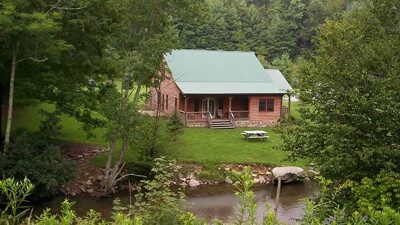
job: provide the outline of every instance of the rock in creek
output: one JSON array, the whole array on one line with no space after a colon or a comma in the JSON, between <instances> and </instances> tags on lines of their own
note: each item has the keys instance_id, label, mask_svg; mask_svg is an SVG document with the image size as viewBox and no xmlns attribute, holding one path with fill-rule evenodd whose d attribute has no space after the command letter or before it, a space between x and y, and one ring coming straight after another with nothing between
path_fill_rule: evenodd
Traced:
<instances>
[{"instance_id":1,"label":"rock in creek","mask_svg":"<svg viewBox=\"0 0 400 225\"><path fill-rule=\"evenodd\" d=\"M282 182L285 183L287 183L304 179L304 171L302 168L298 167L290 166L286 166L288 167L276 167L272 170L272 174L275 180L278 180L279 176L280 177Z\"/></svg>"},{"instance_id":2,"label":"rock in creek","mask_svg":"<svg viewBox=\"0 0 400 225\"><path fill-rule=\"evenodd\" d=\"M228 184L232 184L233 183L231 179L227 176L226 178L225 176L225 182Z\"/></svg>"},{"instance_id":3,"label":"rock in creek","mask_svg":"<svg viewBox=\"0 0 400 225\"><path fill-rule=\"evenodd\" d=\"M192 178L192 179L189 180L189 187L198 187L200 184L200 182Z\"/></svg>"}]
</instances>

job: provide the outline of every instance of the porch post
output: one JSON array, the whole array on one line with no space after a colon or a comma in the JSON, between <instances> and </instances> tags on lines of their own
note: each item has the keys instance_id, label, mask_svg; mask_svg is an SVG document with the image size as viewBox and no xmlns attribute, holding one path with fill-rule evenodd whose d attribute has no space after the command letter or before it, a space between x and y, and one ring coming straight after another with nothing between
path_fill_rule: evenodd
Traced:
<instances>
[{"instance_id":1,"label":"porch post","mask_svg":"<svg viewBox=\"0 0 400 225\"><path fill-rule=\"evenodd\" d=\"M290 115L291 109L291 94L288 94L288 115Z\"/></svg>"},{"instance_id":2,"label":"porch post","mask_svg":"<svg viewBox=\"0 0 400 225\"><path fill-rule=\"evenodd\" d=\"M229 98L229 113L231 113L232 100L232 96L227 97Z\"/></svg>"},{"instance_id":3,"label":"porch post","mask_svg":"<svg viewBox=\"0 0 400 225\"><path fill-rule=\"evenodd\" d=\"M185 95L184 96L184 106L185 116L184 123L186 127L187 125L187 102L189 97Z\"/></svg>"},{"instance_id":4,"label":"porch post","mask_svg":"<svg viewBox=\"0 0 400 225\"><path fill-rule=\"evenodd\" d=\"M207 105L207 110L206 111L208 116L209 110L210 112L210 107L209 103L210 97L206 97Z\"/></svg>"}]
</instances>

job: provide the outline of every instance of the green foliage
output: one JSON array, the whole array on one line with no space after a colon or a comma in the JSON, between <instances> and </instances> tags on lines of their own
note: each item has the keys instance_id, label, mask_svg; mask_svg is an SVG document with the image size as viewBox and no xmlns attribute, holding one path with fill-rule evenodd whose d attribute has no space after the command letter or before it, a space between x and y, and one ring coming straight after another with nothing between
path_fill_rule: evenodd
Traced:
<instances>
[{"instance_id":1,"label":"green foliage","mask_svg":"<svg viewBox=\"0 0 400 225\"><path fill-rule=\"evenodd\" d=\"M369 209L382 210L386 208L391 208L400 211L400 174L392 172L383 172L374 178L364 178L359 182L351 181L347 181L342 187L347 188L351 191L351 197L353 201L360 209L364 211L368 211Z\"/></svg>"},{"instance_id":2,"label":"green foliage","mask_svg":"<svg viewBox=\"0 0 400 225\"><path fill-rule=\"evenodd\" d=\"M301 58L297 58L296 60L292 60L288 54L283 54L282 56L274 59L273 60L268 68L272 68L279 69L285 77L288 82L290 83L293 88L296 88L298 84L298 78L296 77L300 76L299 69L304 62L305 61Z\"/></svg>"},{"instance_id":3,"label":"green foliage","mask_svg":"<svg viewBox=\"0 0 400 225\"><path fill-rule=\"evenodd\" d=\"M357 5L337 21L328 21L318 33L318 46L315 57L302 68L299 80L299 89L300 97L309 107L302 112L302 120L295 126L288 128L283 136L283 148L292 152L292 156L296 158L306 157L314 161L323 176L337 180L351 179L358 182L365 177L374 177L382 171L388 171L399 172L400 150L399 135L400 137L400 107L399 100L400 71L399 48L392 48L398 41L400 36L398 25L400 18L393 10L399 7L399 1L388 1L382 2L370 0Z\"/></svg>"},{"instance_id":4,"label":"green foliage","mask_svg":"<svg viewBox=\"0 0 400 225\"><path fill-rule=\"evenodd\" d=\"M151 161L155 158L168 153L174 140L173 136L170 132L168 125L165 120L160 120L157 125L157 118L152 117L148 116L142 116L139 123L133 132L132 149L134 149L140 158L146 159ZM156 125L158 127L155 134Z\"/></svg>"},{"instance_id":5,"label":"green foliage","mask_svg":"<svg viewBox=\"0 0 400 225\"><path fill-rule=\"evenodd\" d=\"M285 224L281 222L277 219L277 217L276 213L272 211L271 207L268 205L266 205L266 210L264 219L263 224L264 225L281 225Z\"/></svg>"},{"instance_id":6,"label":"green foliage","mask_svg":"<svg viewBox=\"0 0 400 225\"><path fill-rule=\"evenodd\" d=\"M182 122L180 115L178 111L175 111L170 117L167 125L168 131L169 131L171 135L173 140L176 140L178 135L182 134L184 131L184 125Z\"/></svg>"},{"instance_id":7,"label":"green foliage","mask_svg":"<svg viewBox=\"0 0 400 225\"><path fill-rule=\"evenodd\" d=\"M152 166L153 166L151 161L150 161L146 158L140 158L134 161L129 161L125 163L124 168L126 170L127 174L131 174L142 175L148 177L150 177L151 173Z\"/></svg>"},{"instance_id":8,"label":"green foliage","mask_svg":"<svg viewBox=\"0 0 400 225\"><path fill-rule=\"evenodd\" d=\"M321 189L320 194L316 200L306 200L306 206L305 215L302 221L302 224L364 224L398 224L400 220L400 215L398 207L398 184L397 180L391 180L391 178L398 177L398 175L388 175L382 174L372 181L367 177L360 183L348 181L339 186L334 185L330 180L321 179ZM393 201L381 201L393 197ZM389 179L395 184L389 184ZM383 193L383 190L388 191Z\"/></svg>"},{"instance_id":9,"label":"green foliage","mask_svg":"<svg viewBox=\"0 0 400 225\"><path fill-rule=\"evenodd\" d=\"M27 201L26 199L31 193L35 186L26 178L21 181L22 182L17 181L13 178L8 178L0 181L0 199L2 198L2 194L5 198L5 205L4 210L1 206L0 211L0 224L18 224L29 211L29 207L24 205Z\"/></svg>"},{"instance_id":10,"label":"green foliage","mask_svg":"<svg viewBox=\"0 0 400 225\"><path fill-rule=\"evenodd\" d=\"M233 184L237 190L236 195L239 199L240 204L239 205L239 211L235 218L235 224L240 225L242 224L251 225L256 223L256 213L257 205L255 200L255 196L252 188L254 184L252 177L251 168L246 166L243 171L239 172L233 171L232 175L234 183Z\"/></svg>"},{"instance_id":11,"label":"green foliage","mask_svg":"<svg viewBox=\"0 0 400 225\"><path fill-rule=\"evenodd\" d=\"M153 180L144 181L142 186L139 187L138 192L135 196L134 210L134 214L142 218L148 224L181 224L179 219L183 214L184 212L181 205L181 200L184 194L180 192L176 193L171 190L173 175L176 171L176 162L173 160L169 161L164 157L154 159L154 165L152 171L155 175Z\"/></svg>"},{"instance_id":12,"label":"green foliage","mask_svg":"<svg viewBox=\"0 0 400 225\"><path fill-rule=\"evenodd\" d=\"M180 31L179 36L181 40L181 48L204 49L242 50L256 50L261 43L257 37L260 33L262 28L262 18L259 10L253 5L247 4L245 0L235 0L231 1L225 0L209 0L198 10L202 13L196 17L183 18L177 21L177 29Z\"/></svg>"},{"instance_id":13,"label":"green foliage","mask_svg":"<svg viewBox=\"0 0 400 225\"><path fill-rule=\"evenodd\" d=\"M14 140L10 146L10 151L2 152L0 159L0 169L4 177L13 177L18 180L23 180L26 176L35 186L32 196L35 200L53 195L57 192L59 187L73 177L74 173L74 167L73 163L62 156L62 152L56 142L43 133L35 132L29 132L25 130L20 130L16 135Z\"/></svg>"},{"instance_id":14,"label":"green foliage","mask_svg":"<svg viewBox=\"0 0 400 225\"><path fill-rule=\"evenodd\" d=\"M235 1L219 0L208 0L204 6L199 9L200 13L198 16L181 19L176 22L182 48L203 49L212 49L254 51L263 59L266 58L270 61L287 53L292 58L296 58L302 55L309 56L314 47L313 40L317 29L324 23L326 19L336 19L342 12L346 10L350 0L281 0L259 1L233 0Z\"/></svg>"}]
</instances>

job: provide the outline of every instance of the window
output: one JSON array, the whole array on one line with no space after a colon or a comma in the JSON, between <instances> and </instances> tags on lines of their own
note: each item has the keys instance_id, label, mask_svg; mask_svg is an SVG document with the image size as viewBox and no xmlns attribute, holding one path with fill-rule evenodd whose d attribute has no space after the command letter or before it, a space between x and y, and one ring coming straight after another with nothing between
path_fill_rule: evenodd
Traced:
<instances>
[{"instance_id":1,"label":"window","mask_svg":"<svg viewBox=\"0 0 400 225\"><path fill-rule=\"evenodd\" d=\"M177 110L178 106L178 98L175 97L175 110Z\"/></svg>"},{"instance_id":2,"label":"window","mask_svg":"<svg viewBox=\"0 0 400 225\"><path fill-rule=\"evenodd\" d=\"M166 96L166 110L168 110L169 101L169 97L167 94Z\"/></svg>"},{"instance_id":3,"label":"window","mask_svg":"<svg viewBox=\"0 0 400 225\"><path fill-rule=\"evenodd\" d=\"M274 99L268 99L267 102L267 111L273 112L274 110Z\"/></svg>"},{"instance_id":4,"label":"window","mask_svg":"<svg viewBox=\"0 0 400 225\"><path fill-rule=\"evenodd\" d=\"M266 107L267 103L266 99L259 99L259 111L266 111Z\"/></svg>"},{"instance_id":5,"label":"window","mask_svg":"<svg viewBox=\"0 0 400 225\"><path fill-rule=\"evenodd\" d=\"M195 97L197 98L194 98L194 112L199 112L199 98Z\"/></svg>"}]
</instances>

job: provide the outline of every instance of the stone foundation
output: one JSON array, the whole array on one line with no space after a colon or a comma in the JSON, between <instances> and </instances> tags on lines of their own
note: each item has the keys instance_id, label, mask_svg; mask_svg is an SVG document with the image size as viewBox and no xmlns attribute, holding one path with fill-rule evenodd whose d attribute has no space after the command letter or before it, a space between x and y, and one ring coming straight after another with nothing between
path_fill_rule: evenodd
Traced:
<instances>
[{"instance_id":1,"label":"stone foundation","mask_svg":"<svg viewBox=\"0 0 400 225\"><path fill-rule=\"evenodd\" d=\"M234 121L235 128L241 128L252 127L256 128L257 127L261 128L266 127L272 127L277 125L279 123L276 121L254 121L244 120L242 121L238 120L240 121ZM194 128L208 128L209 126L208 122L206 121L188 121L187 123L187 127Z\"/></svg>"},{"instance_id":2,"label":"stone foundation","mask_svg":"<svg viewBox=\"0 0 400 225\"><path fill-rule=\"evenodd\" d=\"M279 123L276 121L252 121L245 120L241 121L234 121L235 127L243 128L248 127L272 127L277 125Z\"/></svg>"},{"instance_id":3,"label":"stone foundation","mask_svg":"<svg viewBox=\"0 0 400 225\"><path fill-rule=\"evenodd\" d=\"M187 121L187 127L194 128L208 128L209 126L208 122L206 121Z\"/></svg>"}]
</instances>

